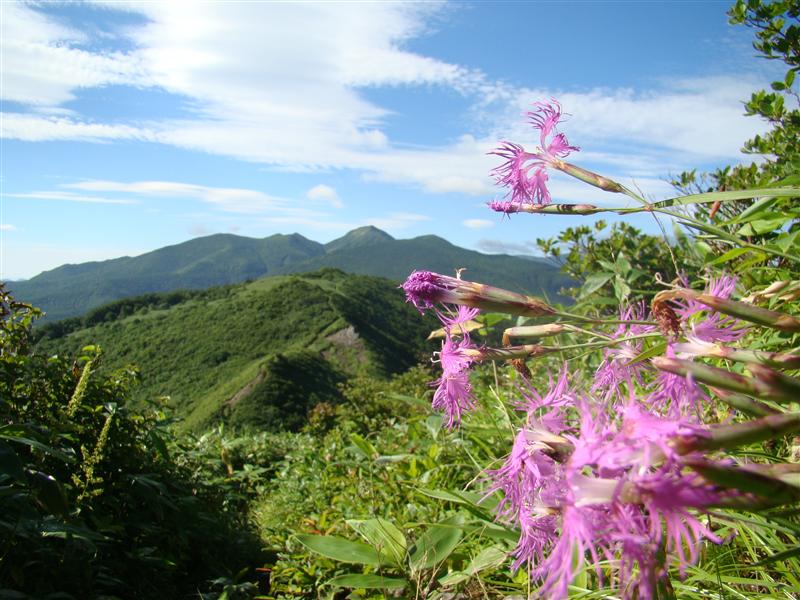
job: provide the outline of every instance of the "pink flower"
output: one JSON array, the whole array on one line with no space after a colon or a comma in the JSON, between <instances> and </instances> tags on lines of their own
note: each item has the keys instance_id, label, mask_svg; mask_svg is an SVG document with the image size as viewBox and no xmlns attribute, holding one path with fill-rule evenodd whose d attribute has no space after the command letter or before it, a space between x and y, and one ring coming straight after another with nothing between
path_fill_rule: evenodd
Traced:
<instances>
[{"instance_id":1,"label":"pink flower","mask_svg":"<svg viewBox=\"0 0 800 600\"><path fill-rule=\"evenodd\" d=\"M591 389L592 393L601 393L603 400L607 401L612 398L622 400L626 391L629 401L635 397L635 388L634 383L642 385L642 373L646 370L646 365L643 361L632 365L630 363L642 350L641 341L628 339L634 336L654 331L654 326L631 323L621 323L611 337L616 340L624 340L604 350L604 360L596 371ZM619 321L642 321L645 316L645 307L641 304L621 308Z\"/></svg>"},{"instance_id":2,"label":"pink flower","mask_svg":"<svg viewBox=\"0 0 800 600\"><path fill-rule=\"evenodd\" d=\"M469 368L475 358L465 351L477 348L470 340L469 335L465 334L460 338L455 338L447 332L438 361L442 368L442 376L431 384L436 386L432 402L432 407L445 413L448 427L452 428L460 424L462 413L474 407L474 398L469 380Z\"/></svg>"},{"instance_id":3,"label":"pink flower","mask_svg":"<svg viewBox=\"0 0 800 600\"><path fill-rule=\"evenodd\" d=\"M739 320L711 309L701 302L694 300L689 300L680 304L676 312L682 322L688 323L692 336L702 341L709 342L729 342L739 340L747 331L747 327ZM710 280L706 287L705 294L725 299L729 298L735 290L737 281L734 276L723 275L718 278Z\"/></svg>"},{"instance_id":4,"label":"pink flower","mask_svg":"<svg viewBox=\"0 0 800 600\"><path fill-rule=\"evenodd\" d=\"M490 153L500 156L505 162L491 171L497 183L509 189L508 196L513 204L533 203L543 205L550 204L551 197L546 185L548 180L546 168L579 148L569 145L567 138L561 133L556 133L556 127L561 120L562 111L558 102L552 99L550 103L537 102L534 110L527 113L530 122L540 133L540 147L534 152L526 152L522 146L508 141L503 141L498 149ZM493 209L498 210L502 206L499 204ZM515 212L512 210L506 210L502 212Z\"/></svg>"}]
</instances>

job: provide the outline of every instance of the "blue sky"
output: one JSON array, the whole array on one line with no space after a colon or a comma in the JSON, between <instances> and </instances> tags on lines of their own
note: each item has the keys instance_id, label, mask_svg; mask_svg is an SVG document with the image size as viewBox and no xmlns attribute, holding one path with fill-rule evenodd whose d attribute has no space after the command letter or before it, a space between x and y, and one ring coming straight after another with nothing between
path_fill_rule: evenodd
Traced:
<instances>
[{"instance_id":1,"label":"blue sky","mask_svg":"<svg viewBox=\"0 0 800 600\"><path fill-rule=\"evenodd\" d=\"M738 152L744 140L765 128L756 118L744 118L742 104L754 89L768 86L774 66L754 57L749 30L727 25L728 2L273 2L1 3L2 189L0 278L25 278L60 265L137 254L219 231L254 237L296 232L323 243L368 223L401 238L434 233L462 246L487 252L535 253L535 239L586 221L572 217L517 215L503 220L484 205L502 195L487 173L499 161L488 154L503 138L533 147L537 140L522 116L534 101L558 98L569 116L560 129L582 150L569 160L639 188L654 199L671 195L667 177L693 167L704 170L749 159ZM553 201L617 205L621 199L563 177L551 177ZM655 233L658 225L643 216L633 223Z\"/></svg>"}]
</instances>

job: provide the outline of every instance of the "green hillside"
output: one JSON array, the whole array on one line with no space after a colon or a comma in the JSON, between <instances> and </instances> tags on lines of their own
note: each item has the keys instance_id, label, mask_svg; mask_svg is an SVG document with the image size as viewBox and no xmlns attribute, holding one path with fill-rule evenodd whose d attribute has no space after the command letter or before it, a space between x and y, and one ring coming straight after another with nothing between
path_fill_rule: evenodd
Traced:
<instances>
[{"instance_id":1,"label":"green hillside","mask_svg":"<svg viewBox=\"0 0 800 600\"><path fill-rule=\"evenodd\" d=\"M82 314L90 309L124 297L181 289L201 289L213 286L236 283L274 273L290 265L324 253L324 246L298 235L274 235L261 240L228 234L216 234L159 249L136 257L125 257L104 261L62 266L43 273L26 281L14 282L9 286L16 296L46 311L48 321L56 320Z\"/></svg>"},{"instance_id":2,"label":"green hillside","mask_svg":"<svg viewBox=\"0 0 800 600\"><path fill-rule=\"evenodd\" d=\"M457 247L436 236L425 236L398 241L376 227L361 227L325 245L309 240L298 234L280 235L257 239L227 234L218 234L159 249L140 256L63 266L41 274L29 280L9 283L9 288L19 298L45 310L47 323L84 314L96 307L124 298L150 293L185 289L194 290L252 280L263 276L313 271L326 267L335 267L346 272L384 277L400 282L414 269L428 269L452 274L457 268L467 268L466 277L516 290L552 297L569 281L552 264L504 255L487 255Z\"/></svg>"},{"instance_id":3,"label":"green hillside","mask_svg":"<svg viewBox=\"0 0 800 600\"><path fill-rule=\"evenodd\" d=\"M314 273L275 277L193 293L152 295L117 302L97 310L86 318L44 325L40 330L39 349L48 353L75 354L85 345L96 344L103 348L102 365L107 371L133 363L143 372L134 399L138 403L169 395L170 403L185 420L185 427L194 428L222 420L238 425L254 425L269 429L295 429L303 424L307 411L320 400L335 401L339 394L337 384L349 375L362 374L384 376L402 371L417 363L425 352L424 339L435 324L421 319L392 282L371 277L349 275L330 269Z\"/></svg>"}]
</instances>

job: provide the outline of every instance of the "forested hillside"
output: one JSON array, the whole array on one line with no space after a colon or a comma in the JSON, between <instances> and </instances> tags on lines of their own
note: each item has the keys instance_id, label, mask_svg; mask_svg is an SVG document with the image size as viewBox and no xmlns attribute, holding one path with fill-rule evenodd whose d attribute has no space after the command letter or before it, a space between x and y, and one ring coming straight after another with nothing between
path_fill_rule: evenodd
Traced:
<instances>
[{"instance_id":1,"label":"forested hillside","mask_svg":"<svg viewBox=\"0 0 800 600\"><path fill-rule=\"evenodd\" d=\"M141 370L141 382L132 397L140 404L165 395L187 427L196 428L220 421L271 429L299 429L312 407L323 399L334 403L339 396L337 387L347 376L364 375L383 377L404 371L421 360L432 322L421 320L416 310L405 302L395 284L379 278L349 275L330 269L304 275L272 277L248 283L183 294L151 295L128 299L97 309L85 317L45 325L37 331L39 351L73 357L85 346L96 345L102 349L101 365L110 370L134 364Z\"/></svg>"}]
</instances>

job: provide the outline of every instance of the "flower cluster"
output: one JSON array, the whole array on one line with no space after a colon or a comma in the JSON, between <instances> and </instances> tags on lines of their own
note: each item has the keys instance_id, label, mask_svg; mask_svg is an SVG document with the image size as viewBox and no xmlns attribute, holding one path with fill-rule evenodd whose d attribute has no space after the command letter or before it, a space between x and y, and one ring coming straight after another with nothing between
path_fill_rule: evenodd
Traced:
<instances>
[{"instance_id":1,"label":"flower cluster","mask_svg":"<svg viewBox=\"0 0 800 600\"><path fill-rule=\"evenodd\" d=\"M714 506L743 506L776 501L758 495L756 481L767 489L782 490L785 499L800 499L800 488L788 489L751 465L741 469L735 461L719 457L716 451L800 429L800 413L783 413L755 399L795 402L800 392L800 382L778 370L800 368L800 353L770 353L734 348L753 322L785 332L800 332L800 319L730 299L736 288L736 279L725 275L710 280L702 292L690 289L686 280L657 294L649 308L643 303L621 307L613 331L586 330L584 325L597 321L560 312L537 298L422 270L411 274L403 286L407 299L421 311L433 309L444 325L444 340L437 359L443 374L434 384L433 408L444 412L450 428L460 425L463 414L476 406L468 376L471 365L486 359L510 361L522 376L519 399L511 402L521 417L507 459L483 475L485 498L497 495L496 518L519 528L520 536L512 553L514 570L525 567L539 586L539 598L564 598L576 574L586 566L619 588L623 598L652 599L659 582L674 565L682 576L698 559L704 541L722 543L703 515ZM490 203L491 209L505 212L592 214L600 209L591 205L550 205L547 169L553 167L605 191L632 193L615 182L562 160L576 149L556 128L562 119L561 105L554 101L537 104L527 117L540 136L540 147L533 152L506 140L494 153L506 161L491 172L499 184L509 189L505 200ZM587 385L564 366L541 394L534 389L525 359L564 349L539 344L539 339L567 331L584 332L599 340L585 345L602 348L602 360ZM539 319L538 325L507 328L500 350L474 344L466 324L477 316L480 309ZM742 424L706 425L701 418L709 412L712 392L717 399L758 418ZM746 362L752 377L706 364L707 357ZM511 346L511 337L536 337L536 344Z\"/></svg>"}]
</instances>

